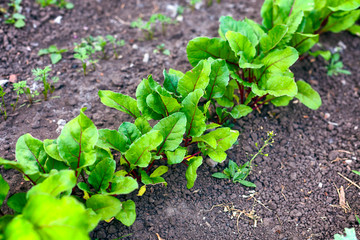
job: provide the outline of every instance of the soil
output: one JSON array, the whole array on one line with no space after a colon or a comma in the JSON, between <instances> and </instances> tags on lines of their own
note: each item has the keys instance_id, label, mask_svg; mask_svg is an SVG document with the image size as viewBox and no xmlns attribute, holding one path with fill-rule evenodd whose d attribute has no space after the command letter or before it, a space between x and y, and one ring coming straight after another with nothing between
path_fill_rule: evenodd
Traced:
<instances>
[{"instance_id":1,"label":"soil","mask_svg":"<svg viewBox=\"0 0 360 240\"><path fill-rule=\"evenodd\" d=\"M185 166L171 166L165 177L169 187L155 186L150 188L144 196L138 197L135 192L126 197L135 201L137 208L137 219L131 227L126 227L116 220L109 223L102 222L91 234L92 239L161 239L207 239L332 239L334 234L343 232L345 227L356 227L358 235L360 231L354 215L360 212L359 190L343 178L340 174L359 184L359 177L351 172L352 169L360 170L360 74L359 70L360 39L345 32L339 34L324 34L321 39L323 46L328 49L340 45L346 46L341 55L345 68L351 71L352 75L327 76L324 61L319 58L307 58L296 63L292 69L297 79L305 79L321 94L323 104L319 110L313 111L294 100L288 107L275 108L270 105L236 122L234 128L240 131L239 144L228 151L229 158L240 164L246 162L256 151L255 142L261 143L268 130L277 133L273 146L264 150L270 155L259 157L255 160L256 167L248 179L258 185L255 190L226 181L213 178L210 174L223 170L228 160L214 168L204 164L199 168L197 181L191 190L186 189ZM9 109L10 115L7 121L0 120L0 156L14 160L16 139L27 132L40 139L56 138L59 120L68 121L77 116L81 107L87 107L86 113L98 127L116 129L124 121L132 121L127 116L105 106L100 103L97 93L99 89L107 89L134 96L137 84L150 73L161 83L163 69L174 68L185 72L190 69L185 50L187 42L197 36L217 37L218 18L223 15L231 15L238 19L247 17L260 22L261 0L244 1L226 0L192 11L186 7L182 21L168 28L167 34L163 37L157 30L154 41L141 41L142 33L128 25L139 16L147 18L154 13L170 14L167 5L186 5L186 1L140 1L84 0L73 1L76 7L72 10L62 10L55 7L41 8L31 0L23 0L23 11L26 18L26 28L18 29L0 22L0 79L9 79L11 74L16 74L17 81L28 80L32 83L31 68L47 66L51 62L47 56L37 57L38 50L55 44L59 47L71 49L82 37L112 34L126 41L126 45L119 50L121 56L117 59L112 58L98 62L96 70L83 77L80 62L72 57L72 52L65 53L61 62L53 66L60 80L53 95L58 97L21 108L14 112ZM25 190L30 187L16 171L0 168L0 172L11 185L11 193ZM337 190L343 185L349 209L340 208ZM171 56L152 53L157 45L163 43L171 52ZM11 86L8 82L5 86L8 101L17 97L10 94ZM62 16L61 24L54 23L54 18ZM146 52L151 57L147 63L143 62ZM240 219L231 215L236 211L241 213ZM3 205L2 209L5 213L11 211ZM0 7L6 7L4 3L0 3Z\"/></svg>"}]
</instances>

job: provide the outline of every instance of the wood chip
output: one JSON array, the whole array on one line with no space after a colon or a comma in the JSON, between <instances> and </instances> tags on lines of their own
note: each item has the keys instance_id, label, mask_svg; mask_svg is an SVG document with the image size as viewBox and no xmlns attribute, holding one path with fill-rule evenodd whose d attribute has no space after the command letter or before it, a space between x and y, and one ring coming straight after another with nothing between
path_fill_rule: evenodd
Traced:
<instances>
[{"instance_id":1,"label":"wood chip","mask_svg":"<svg viewBox=\"0 0 360 240\"><path fill-rule=\"evenodd\" d=\"M16 83L17 81L17 76L15 74L11 74L9 78L9 81L13 83Z\"/></svg>"}]
</instances>

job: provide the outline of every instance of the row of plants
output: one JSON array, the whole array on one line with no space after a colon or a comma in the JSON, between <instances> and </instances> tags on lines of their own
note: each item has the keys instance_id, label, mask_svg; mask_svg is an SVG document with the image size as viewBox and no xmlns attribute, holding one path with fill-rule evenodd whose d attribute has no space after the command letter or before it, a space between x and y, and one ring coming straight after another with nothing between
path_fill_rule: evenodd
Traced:
<instances>
[{"instance_id":1,"label":"row of plants","mask_svg":"<svg viewBox=\"0 0 360 240\"><path fill-rule=\"evenodd\" d=\"M11 108L13 112L18 108L25 106L27 102L29 105L42 100L35 97L39 95L38 89L41 89L45 102L49 99L49 95L55 90L55 85L59 80L59 76L54 76L50 78L50 73L52 70L50 66L46 66L44 69L38 68L33 69L32 73L34 77L34 82L40 82L41 84L35 88L30 86L26 80L12 83L12 89L9 95L16 94L16 98L11 100L11 97L6 98L4 88L0 85L0 115L3 115L4 120L8 118L8 113L7 109ZM75 43L74 52L73 57L80 60L83 68L84 75L86 75L88 65L92 64L94 68L96 63L100 58L105 59L110 57L108 52L111 52L111 56L118 57L118 48L124 46L125 44L124 40L117 40L115 36L111 35L107 35L104 37L100 36L94 37L90 36L81 40L79 44ZM62 58L62 53L69 51L66 49L58 49L56 45L52 45L47 48L38 50L38 56L48 55L52 64L57 64ZM25 103L23 103L18 107L19 100L24 96L26 98ZM101 52L101 57L96 53Z\"/></svg>"},{"instance_id":2,"label":"row of plants","mask_svg":"<svg viewBox=\"0 0 360 240\"><path fill-rule=\"evenodd\" d=\"M277 106L286 106L294 97L311 109L317 109L322 104L319 94L305 81L296 81L289 68L299 59L299 55L307 54L318 40L320 34L328 31L337 32L351 28L358 18L360 4L355 1L342 2L333 0L328 2L307 0L300 2L266 0L262 8L263 25L248 19L237 21L230 17L220 18L219 38L202 37L191 40L187 47L188 59L193 68L185 73L172 69L164 71L163 86L150 76L137 85L136 98L106 90L99 91L100 100L105 105L132 116L135 121L122 123L117 130L98 129L82 110L79 116L67 123L58 138L41 141L27 134L20 137L16 145L16 162L0 158L0 165L17 170L34 185L27 193L16 193L7 200L7 205L15 211L15 215L5 215L0 218L0 236L9 239L31 234L39 239L66 239L73 237L88 239L88 232L92 231L101 220L108 221L115 218L129 227L136 219L135 203L131 200L121 201L116 196L129 194L139 188L138 196L144 194L148 185L167 184L163 176L168 170L168 165L183 164L187 166L185 174L188 188L193 188L197 175L197 171L206 156L217 162L223 162L227 157L226 151L236 143L239 132L225 126L228 120L241 118L265 104L271 103ZM229 161L229 168L213 177L228 178L247 186L254 187L246 178L250 173L254 156L250 161L240 167ZM6 182L0 178L0 204L5 198L9 189ZM262 153L263 148L272 143L273 134L269 134L258 154Z\"/></svg>"}]
</instances>

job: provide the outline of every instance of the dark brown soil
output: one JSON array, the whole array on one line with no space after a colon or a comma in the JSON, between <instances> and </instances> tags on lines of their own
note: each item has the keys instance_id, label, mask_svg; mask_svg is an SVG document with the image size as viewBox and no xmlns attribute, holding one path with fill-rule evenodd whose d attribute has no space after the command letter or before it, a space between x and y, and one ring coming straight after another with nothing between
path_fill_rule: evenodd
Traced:
<instances>
[{"instance_id":1,"label":"dark brown soil","mask_svg":"<svg viewBox=\"0 0 360 240\"><path fill-rule=\"evenodd\" d=\"M360 74L359 69L360 39L347 33L322 35L322 43L326 48L335 47L340 41L346 46L341 55L346 69L351 71L352 75L326 76L326 63L320 59L307 58L292 67L296 77L309 81L322 97L323 105L318 111L312 111L294 100L288 107L275 108L267 106L236 122L234 129L240 130L239 144L228 151L229 159L243 164L255 150L254 144L266 136L266 132L272 130L277 134L274 145L266 150L270 156L257 158L255 170L248 179L258 185L254 192L238 184L212 178L212 172L222 171L227 161L213 169L205 164L198 169L198 178L193 189L187 190L185 179L185 166L171 167L165 178L168 182L168 187L154 186L143 197L137 197L135 192L129 196L137 204L137 219L133 226L125 227L120 222L102 223L90 234L93 239L115 239L130 234L126 239L158 239L156 234L165 239L331 239L335 233L341 233L345 227L356 227L359 234L359 228L354 216L360 212L359 190L341 177L339 173L358 183L359 177L351 173L352 169L360 170ZM114 34L128 43L120 51L121 58L100 61L96 70L83 77L79 60L73 59L71 51L65 54L63 60L53 67L60 79L54 95L59 97L11 112L9 108L10 115L7 121L0 120L0 156L9 159L14 159L15 144L18 137L28 132L38 139L55 138L60 134L56 130L60 119L67 121L78 115L80 108L88 107L86 113L99 128L117 128L121 122L131 120L124 115L101 104L97 94L99 89L109 89L133 96L138 83L150 73L156 80L162 81L162 71L171 67L183 71L190 69L185 50L187 42L197 36L217 36L218 20L221 15L231 15L238 19L246 17L260 21L261 0L244 1L224 0L219 4L193 11L185 10L183 21L169 28L166 36L157 35L154 41L140 41L142 35L138 30L130 28L128 24L140 16L148 17L153 13L167 13L166 6L170 4L186 5L186 1L143 1L83 0L74 1L76 7L71 11L54 8L41 8L29 0L24 0L23 4L27 22L26 27L19 30L0 22L0 79L8 79L11 74L16 74L18 81L31 79L31 69L45 66L50 63L48 57L37 57L38 50L53 44L71 49L74 42L78 42L81 37ZM26 190L29 186L17 172L0 168L0 172L11 185L11 193ZM336 189L344 186L349 209L345 212L339 205L339 199ZM170 57L153 53L156 45L163 43L172 52ZM224 211L227 205L242 212L241 218L231 217L232 212ZM52 22L58 15L63 17L60 25ZM144 53L150 54L149 63L143 63ZM4 89L9 93L11 86L7 84ZM16 97L8 94L7 100ZM3 206L5 212L10 210Z\"/></svg>"}]
</instances>

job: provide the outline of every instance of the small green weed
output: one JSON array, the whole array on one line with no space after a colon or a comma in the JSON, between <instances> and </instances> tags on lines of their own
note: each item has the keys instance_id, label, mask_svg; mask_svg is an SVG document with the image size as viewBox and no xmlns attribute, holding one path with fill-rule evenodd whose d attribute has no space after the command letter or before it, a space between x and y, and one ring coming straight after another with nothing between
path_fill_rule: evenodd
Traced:
<instances>
[{"instance_id":1,"label":"small green weed","mask_svg":"<svg viewBox=\"0 0 360 240\"><path fill-rule=\"evenodd\" d=\"M229 161L228 167L223 170L223 172L214 173L212 176L216 178L224 179L228 179L232 181L234 183L239 183L247 187L255 187L257 186L253 183L246 180L245 180L251 172L252 168L252 161L260 154L265 156L269 156L267 154L263 154L263 150L266 146L270 145L274 142L273 138L275 135L272 131L267 133L267 139L265 140L263 145L258 151L255 155L253 155L251 159L242 165L238 166L234 161L230 160ZM258 147L258 144L256 143L256 147Z\"/></svg>"},{"instance_id":2,"label":"small green weed","mask_svg":"<svg viewBox=\"0 0 360 240\"><path fill-rule=\"evenodd\" d=\"M74 4L70 2L63 0L36 0L37 3L41 5L41 7L46 7L52 5L59 6L57 7L63 8L70 9L74 8Z\"/></svg>"},{"instance_id":3,"label":"small green weed","mask_svg":"<svg viewBox=\"0 0 360 240\"><path fill-rule=\"evenodd\" d=\"M165 48L165 44L163 43L158 45L157 44L156 49L154 49L153 53L157 53L161 52L163 54L167 56L170 56L171 54L170 50Z\"/></svg>"},{"instance_id":4,"label":"small green weed","mask_svg":"<svg viewBox=\"0 0 360 240\"><path fill-rule=\"evenodd\" d=\"M337 52L333 54L332 54L329 65L327 67L327 75L330 76L334 75L336 76L339 74L343 74L350 75L351 73L350 71L343 69L343 65L344 66L341 60L340 59L340 54L341 53Z\"/></svg>"},{"instance_id":5,"label":"small green weed","mask_svg":"<svg viewBox=\"0 0 360 240\"><path fill-rule=\"evenodd\" d=\"M25 21L26 17L22 14L20 13L22 9L21 5L22 0L11 0L9 4L8 2L8 6L13 9L13 13L11 15L5 14L5 23L8 24L15 24L13 25L17 28L21 28L25 26Z\"/></svg>"},{"instance_id":6,"label":"small green weed","mask_svg":"<svg viewBox=\"0 0 360 240\"><path fill-rule=\"evenodd\" d=\"M58 63L62 58L62 53L69 51L66 49L58 49L57 46L53 45L52 45L45 49L40 49L38 53L38 56L46 55L50 55L51 63L54 64Z\"/></svg>"}]
</instances>

